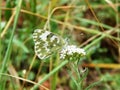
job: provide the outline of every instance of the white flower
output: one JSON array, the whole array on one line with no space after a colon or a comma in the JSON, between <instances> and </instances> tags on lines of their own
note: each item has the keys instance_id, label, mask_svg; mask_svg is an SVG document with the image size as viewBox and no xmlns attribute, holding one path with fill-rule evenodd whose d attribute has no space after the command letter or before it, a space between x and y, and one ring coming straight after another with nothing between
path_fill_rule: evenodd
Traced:
<instances>
[{"instance_id":1,"label":"white flower","mask_svg":"<svg viewBox=\"0 0 120 90\"><path fill-rule=\"evenodd\" d=\"M60 59L65 59L67 57L72 57L75 58L73 57L78 58L83 55L86 55L85 51L83 50L85 49L82 49L74 45L67 45L69 46L65 46L60 52Z\"/></svg>"}]
</instances>

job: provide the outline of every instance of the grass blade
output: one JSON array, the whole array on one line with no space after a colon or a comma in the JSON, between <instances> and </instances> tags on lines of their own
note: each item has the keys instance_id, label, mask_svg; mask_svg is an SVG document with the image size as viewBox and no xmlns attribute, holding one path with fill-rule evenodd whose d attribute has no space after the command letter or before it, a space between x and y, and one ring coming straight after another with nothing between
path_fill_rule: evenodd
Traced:
<instances>
[{"instance_id":1,"label":"grass blade","mask_svg":"<svg viewBox=\"0 0 120 90\"><path fill-rule=\"evenodd\" d=\"M2 66L0 72L1 73L5 72L5 67L9 58L10 52L12 45L13 38L16 27L18 19L21 6L22 0L20 0L16 8L16 11L13 13L16 13L15 19L14 20L12 33L10 37L10 39L7 50L5 56L4 61L3 59ZM1 79L1 74L0 77Z\"/></svg>"}]
</instances>

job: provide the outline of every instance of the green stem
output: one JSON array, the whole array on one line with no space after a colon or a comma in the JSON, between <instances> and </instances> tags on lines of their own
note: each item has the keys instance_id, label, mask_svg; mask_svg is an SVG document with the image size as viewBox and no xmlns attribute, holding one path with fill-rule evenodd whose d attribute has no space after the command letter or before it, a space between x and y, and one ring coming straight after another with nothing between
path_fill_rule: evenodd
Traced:
<instances>
[{"instance_id":1,"label":"green stem","mask_svg":"<svg viewBox=\"0 0 120 90\"><path fill-rule=\"evenodd\" d=\"M7 50L5 56L4 60L3 61L2 66L0 72L1 73L3 73L5 70L5 68L9 58L10 52L12 46L12 42L13 40L14 34L16 27L18 19L21 6L22 0L20 0L17 6L16 10L15 14L16 13L15 19L14 20L12 33L10 39ZM1 80L1 76L0 74L0 78Z\"/></svg>"},{"instance_id":2,"label":"green stem","mask_svg":"<svg viewBox=\"0 0 120 90\"><path fill-rule=\"evenodd\" d=\"M54 69L47 75L41 80L37 83L39 84L37 84L32 88L30 89L33 90L34 90L45 81L51 76L55 73L65 65L70 61L66 60L62 62L59 66Z\"/></svg>"},{"instance_id":3,"label":"green stem","mask_svg":"<svg viewBox=\"0 0 120 90\"><path fill-rule=\"evenodd\" d=\"M2 14L2 9L0 8L0 34L1 36L2 29L1 25L2 23L1 16L2 16L1 12ZM1 54L2 50L1 52L2 49L0 49L0 61L2 58L2 52ZM2 45L1 41L2 43L1 39L2 40L0 35L0 48ZM1 7L2 1L2 0L0 0L0 5Z\"/></svg>"},{"instance_id":4,"label":"green stem","mask_svg":"<svg viewBox=\"0 0 120 90\"><path fill-rule=\"evenodd\" d=\"M97 43L105 37L105 35L104 35L100 36L100 37L96 39L84 48L86 50L90 48L91 47L93 47L91 46Z\"/></svg>"},{"instance_id":5,"label":"green stem","mask_svg":"<svg viewBox=\"0 0 120 90\"><path fill-rule=\"evenodd\" d=\"M57 83L56 85L58 73L57 71L56 74L55 72L52 78L51 90L55 90ZM59 54L57 52L57 58L55 62L55 68L58 67L59 58Z\"/></svg>"}]
</instances>

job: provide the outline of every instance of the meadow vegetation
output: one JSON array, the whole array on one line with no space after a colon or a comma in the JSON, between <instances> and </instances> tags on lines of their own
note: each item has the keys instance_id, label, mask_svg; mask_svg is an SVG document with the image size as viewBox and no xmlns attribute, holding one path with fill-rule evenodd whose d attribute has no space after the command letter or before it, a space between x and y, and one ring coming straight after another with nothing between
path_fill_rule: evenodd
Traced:
<instances>
[{"instance_id":1,"label":"meadow vegetation","mask_svg":"<svg viewBox=\"0 0 120 90\"><path fill-rule=\"evenodd\" d=\"M120 90L120 28L120 0L0 0L0 90ZM35 44L32 37L33 33L35 29L47 30L56 35L64 40L67 45L75 45L76 51L73 55L66 58L64 57L62 61L60 58L59 50L57 51L55 49L50 57L40 60L35 53L34 46ZM78 47L84 49L84 51L78 55ZM59 47L63 47L62 43Z\"/></svg>"}]
</instances>

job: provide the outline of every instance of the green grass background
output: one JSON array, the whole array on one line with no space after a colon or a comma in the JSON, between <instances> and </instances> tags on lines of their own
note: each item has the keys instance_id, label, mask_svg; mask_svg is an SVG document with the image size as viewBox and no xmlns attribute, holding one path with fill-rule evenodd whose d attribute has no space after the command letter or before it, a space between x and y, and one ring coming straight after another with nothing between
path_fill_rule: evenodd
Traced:
<instances>
[{"instance_id":1,"label":"green grass background","mask_svg":"<svg viewBox=\"0 0 120 90\"><path fill-rule=\"evenodd\" d=\"M120 89L120 32L119 26L120 18L119 20L120 14L120 1L118 0L69 0L9 0L0 0L0 43L0 89L3 90L37 90L34 88L38 88L41 90L55 90L59 89L66 90L118 90ZM34 43L32 38L32 34L36 28L44 29L43 28L47 29L61 37L68 40L68 44L74 44L80 47L85 49L87 55L81 58L77 65L73 62L69 62L68 60L61 61L58 54L54 54L49 58L45 60L39 60L39 58L35 56L34 47ZM87 67L86 71L82 70L81 66L82 67ZM95 65L92 68L91 63Z\"/></svg>"}]
</instances>

